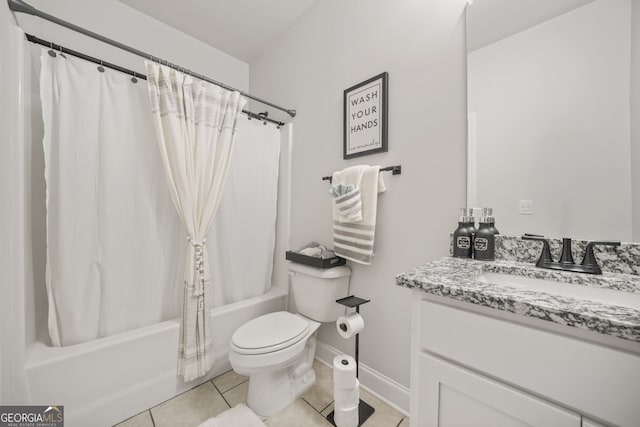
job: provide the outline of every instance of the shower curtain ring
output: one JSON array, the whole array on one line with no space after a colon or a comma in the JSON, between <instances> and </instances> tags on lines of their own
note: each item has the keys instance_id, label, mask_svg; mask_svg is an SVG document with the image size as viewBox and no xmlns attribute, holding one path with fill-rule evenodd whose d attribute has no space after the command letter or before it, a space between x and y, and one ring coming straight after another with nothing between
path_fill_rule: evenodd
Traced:
<instances>
[{"instance_id":1,"label":"shower curtain ring","mask_svg":"<svg viewBox=\"0 0 640 427\"><path fill-rule=\"evenodd\" d=\"M101 58L100 63L100 64L97 68L99 72L103 73L105 70L103 66L103 61Z\"/></svg>"},{"instance_id":2,"label":"shower curtain ring","mask_svg":"<svg viewBox=\"0 0 640 427\"><path fill-rule=\"evenodd\" d=\"M53 42L50 42L50 51L49 49L48 54L52 57L56 57L56 54L54 50L53 49Z\"/></svg>"},{"instance_id":3,"label":"shower curtain ring","mask_svg":"<svg viewBox=\"0 0 640 427\"><path fill-rule=\"evenodd\" d=\"M61 44L59 47L59 52L60 56L66 59L66 55L64 55L63 51L63 47Z\"/></svg>"}]
</instances>

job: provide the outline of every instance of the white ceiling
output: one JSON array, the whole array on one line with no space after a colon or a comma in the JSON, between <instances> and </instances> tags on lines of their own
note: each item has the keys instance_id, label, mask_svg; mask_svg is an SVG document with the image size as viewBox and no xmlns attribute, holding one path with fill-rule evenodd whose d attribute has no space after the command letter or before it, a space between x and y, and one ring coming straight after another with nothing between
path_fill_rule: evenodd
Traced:
<instances>
[{"instance_id":1,"label":"white ceiling","mask_svg":"<svg viewBox=\"0 0 640 427\"><path fill-rule=\"evenodd\" d=\"M122 2L160 21L200 40L247 63L252 59L266 46L286 30L313 4L314 0L163 0L119 0Z\"/></svg>"},{"instance_id":2,"label":"white ceiling","mask_svg":"<svg viewBox=\"0 0 640 427\"><path fill-rule=\"evenodd\" d=\"M476 0L467 7L467 51L469 52L534 26L589 3L595 0Z\"/></svg>"}]
</instances>

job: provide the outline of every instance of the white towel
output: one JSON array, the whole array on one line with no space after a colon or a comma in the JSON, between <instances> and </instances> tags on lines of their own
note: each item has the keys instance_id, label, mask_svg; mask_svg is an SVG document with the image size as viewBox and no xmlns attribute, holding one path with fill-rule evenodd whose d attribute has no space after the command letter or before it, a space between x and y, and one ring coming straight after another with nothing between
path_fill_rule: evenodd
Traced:
<instances>
[{"instance_id":1,"label":"white towel","mask_svg":"<svg viewBox=\"0 0 640 427\"><path fill-rule=\"evenodd\" d=\"M384 183L379 172L380 166L361 165L348 168L342 171L333 173L332 185L354 185L359 191L361 206L361 220L353 220L341 214L335 198L333 205L333 232L334 250L337 255L361 264L370 265L372 260L374 243L377 208L377 194L385 191Z\"/></svg>"},{"instance_id":2,"label":"white towel","mask_svg":"<svg viewBox=\"0 0 640 427\"><path fill-rule=\"evenodd\" d=\"M208 419L197 427L266 427L259 417L250 409L245 404L239 404L232 408L227 410L215 417Z\"/></svg>"}]
</instances>

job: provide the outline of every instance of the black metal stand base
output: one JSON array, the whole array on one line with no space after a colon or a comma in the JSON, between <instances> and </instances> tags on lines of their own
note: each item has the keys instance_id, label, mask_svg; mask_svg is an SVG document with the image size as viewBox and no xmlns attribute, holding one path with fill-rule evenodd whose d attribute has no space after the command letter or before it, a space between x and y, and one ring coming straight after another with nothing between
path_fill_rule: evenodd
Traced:
<instances>
[{"instance_id":1,"label":"black metal stand base","mask_svg":"<svg viewBox=\"0 0 640 427\"><path fill-rule=\"evenodd\" d=\"M375 411L375 409L360 398L358 411L359 413L359 422L358 426L362 426L373 414ZM334 419L334 411L333 411L327 415L326 419L334 426L336 426Z\"/></svg>"}]
</instances>

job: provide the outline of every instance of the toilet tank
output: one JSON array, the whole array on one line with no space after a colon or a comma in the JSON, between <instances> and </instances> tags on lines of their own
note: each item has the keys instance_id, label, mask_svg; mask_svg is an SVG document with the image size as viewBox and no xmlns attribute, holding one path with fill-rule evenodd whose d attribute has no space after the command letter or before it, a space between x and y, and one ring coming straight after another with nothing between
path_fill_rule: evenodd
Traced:
<instances>
[{"instance_id":1,"label":"toilet tank","mask_svg":"<svg viewBox=\"0 0 640 427\"><path fill-rule=\"evenodd\" d=\"M335 322L345 311L345 307L335 302L338 299L348 296L349 284L351 269L345 265L326 269L317 268L301 264L290 262L289 269L291 280L291 296L294 302L296 311L304 316L319 322Z\"/></svg>"}]
</instances>

